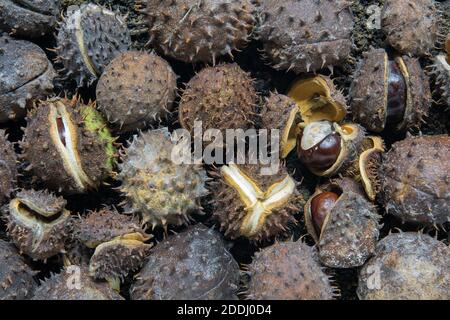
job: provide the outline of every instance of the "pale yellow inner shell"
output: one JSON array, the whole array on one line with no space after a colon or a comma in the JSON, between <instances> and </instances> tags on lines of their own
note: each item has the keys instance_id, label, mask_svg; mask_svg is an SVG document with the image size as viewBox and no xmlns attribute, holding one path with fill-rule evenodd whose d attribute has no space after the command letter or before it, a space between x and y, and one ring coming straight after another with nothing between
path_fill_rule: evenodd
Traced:
<instances>
[{"instance_id":1,"label":"pale yellow inner shell","mask_svg":"<svg viewBox=\"0 0 450 320\"><path fill-rule=\"evenodd\" d=\"M289 200L294 193L295 189L295 181L288 175L282 180L272 185L264 192L253 179L248 176L234 163L230 163L221 168L221 173L226 182L237 191L242 202L244 203L246 214L241 224L240 231L242 235L249 237L253 236L259 232L263 226L268 216L272 213L274 209L284 206Z\"/></svg>"},{"instance_id":2,"label":"pale yellow inner shell","mask_svg":"<svg viewBox=\"0 0 450 320\"><path fill-rule=\"evenodd\" d=\"M33 252L39 248L47 232L54 226L64 221L69 217L70 213L69 211L64 209L62 213L59 217L52 221L44 222L40 221L39 218L22 206L21 199L15 198L10 202L9 207L9 213L19 225L23 226L31 230L31 231L34 236L31 250L34 251Z\"/></svg>"},{"instance_id":3,"label":"pale yellow inner shell","mask_svg":"<svg viewBox=\"0 0 450 320\"><path fill-rule=\"evenodd\" d=\"M49 119L50 126L49 129L50 138L57 149L63 161L64 169L74 180L79 190L84 191L91 188L95 188L95 184L88 176L83 169L77 148L78 144L78 140L77 129L74 125L69 112L67 112L66 107L61 101L57 101L50 106ZM57 121L59 117L64 125L65 145L63 144L59 133Z\"/></svg>"}]
</instances>

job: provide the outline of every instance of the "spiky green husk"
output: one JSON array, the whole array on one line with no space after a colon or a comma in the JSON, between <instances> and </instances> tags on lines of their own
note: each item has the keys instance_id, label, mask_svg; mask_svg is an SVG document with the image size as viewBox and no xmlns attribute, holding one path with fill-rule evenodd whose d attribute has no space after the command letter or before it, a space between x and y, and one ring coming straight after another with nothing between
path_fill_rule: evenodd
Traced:
<instances>
[{"instance_id":1,"label":"spiky green husk","mask_svg":"<svg viewBox=\"0 0 450 320\"><path fill-rule=\"evenodd\" d=\"M105 146L105 150L107 158L105 165L107 171L111 173L116 164L117 150L114 144L116 140L116 138L112 136L106 122L101 113L96 110L94 104L86 105L82 104L79 111L83 119L85 128L90 132L96 134L98 138Z\"/></svg>"}]
</instances>

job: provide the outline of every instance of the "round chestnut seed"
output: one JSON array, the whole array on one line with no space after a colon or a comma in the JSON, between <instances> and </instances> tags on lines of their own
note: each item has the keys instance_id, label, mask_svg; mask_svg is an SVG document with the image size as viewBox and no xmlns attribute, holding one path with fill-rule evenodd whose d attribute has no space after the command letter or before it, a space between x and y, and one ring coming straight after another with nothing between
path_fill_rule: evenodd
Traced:
<instances>
[{"instance_id":1,"label":"round chestnut seed","mask_svg":"<svg viewBox=\"0 0 450 320\"><path fill-rule=\"evenodd\" d=\"M388 91L387 108L387 112L386 125L389 127L395 126L397 124L401 123L403 120L406 107L406 83L403 75L398 65L395 61L389 61L388 68Z\"/></svg>"},{"instance_id":2,"label":"round chestnut seed","mask_svg":"<svg viewBox=\"0 0 450 320\"><path fill-rule=\"evenodd\" d=\"M311 201L311 214L313 223L317 234L320 235L324 222L327 216L331 209L335 204L339 196L333 192L322 192L314 197Z\"/></svg>"},{"instance_id":3,"label":"round chestnut seed","mask_svg":"<svg viewBox=\"0 0 450 320\"><path fill-rule=\"evenodd\" d=\"M297 154L300 161L308 168L319 170L325 170L331 167L336 162L341 150L341 138L334 130L331 123L327 121L318 121L307 125L303 130L303 134L299 137L300 141L297 148Z\"/></svg>"}]
</instances>

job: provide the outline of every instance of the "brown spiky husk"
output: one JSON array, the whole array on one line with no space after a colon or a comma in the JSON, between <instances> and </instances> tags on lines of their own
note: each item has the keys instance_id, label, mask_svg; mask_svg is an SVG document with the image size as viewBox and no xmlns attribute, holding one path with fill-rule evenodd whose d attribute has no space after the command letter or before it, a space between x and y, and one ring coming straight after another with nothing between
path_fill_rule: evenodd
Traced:
<instances>
[{"instance_id":1,"label":"brown spiky husk","mask_svg":"<svg viewBox=\"0 0 450 320\"><path fill-rule=\"evenodd\" d=\"M218 223L221 230L227 238L236 239L240 237L244 237L240 230L243 221L248 212L245 209L245 205L240 198L238 192L225 181L219 173L210 188L213 195L213 217ZM277 208L273 209L269 215L264 220L259 228L258 232L251 236L248 240L259 242L272 239L278 236L282 236L288 234L292 226L296 224L296 220L294 215L300 213L306 201L302 194L305 192L299 192L298 185L288 202ZM276 174L270 175L262 175L260 171L263 166L257 165L240 165L239 168L241 170L256 183L263 192L267 191L272 185L283 180L288 174L286 167L280 163L280 167Z\"/></svg>"},{"instance_id":2,"label":"brown spiky husk","mask_svg":"<svg viewBox=\"0 0 450 320\"><path fill-rule=\"evenodd\" d=\"M79 188L72 177L66 169L58 150L55 146L49 135L50 130L49 115L52 106L59 101L63 103L70 114L71 120L74 125L77 129L76 132L78 143L76 150L81 162L81 166L86 174L94 183L98 187L102 182L110 173L106 167L108 156L106 153L106 142L100 140L95 133L89 131L85 128L83 118L79 112L81 107L82 102L74 99L70 100L63 98L52 98L52 99L37 102L36 108L30 111L27 117L27 126L24 131L23 139L20 144L22 151L22 156L29 164L28 169L50 189L68 194L87 192Z\"/></svg>"},{"instance_id":3,"label":"brown spiky husk","mask_svg":"<svg viewBox=\"0 0 450 320\"><path fill-rule=\"evenodd\" d=\"M450 65L447 60L449 55L441 54L434 58L434 62L432 66L431 74L433 75L435 82L434 92L436 93L439 98L439 103L450 108ZM450 40L446 41L450 42Z\"/></svg>"},{"instance_id":4,"label":"brown spiky husk","mask_svg":"<svg viewBox=\"0 0 450 320\"><path fill-rule=\"evenodd\" d=\"M18 173L17 168L17 156L13 148L13 145L8 141L7 136L4 130L0 130L0 178L1 176L0 185L0 204L4 203L8 200L15 189L17 184L17 177Z\"/></svg>"},{"instance_id":5,"label":"brown spiky husk","mask_svg":"<svg viewBox=\"0 0 450 320\"><path fill-rule=\"evenodd\" d=\"M412 136L393 144L391 149L384 155L380 172L382 191L382 199L386 212L394 215L404 221L418 223L424 225L442 224L450 220L449 172L448 168L450 149L450 137L446 135L437 135L433 136Z\"/></svg>"},{"instance_id":6,"label":"brown spiky husk","mask_svg":"<svg viewBox=\"0 0 450 320\"><path fill-rule=\"evenodd\" d=\"M103 208L96 211L92 211L73 222L73 237L85 245L90 248L94 248L102 243L107 242L117 237L132 233L139 233L144 237L148 236L140 225L139 220L132 216L121 214L115 208Z\"/></svg>"},{"instance_id":7,"label":"brown spiky husk","mask_svg":"<svg viewBox=\"0 0 450 320\"><path fill-rule=\"evenodd\" d=\"M156 126L172 112L172 105L176 95L176 76L169 64L163 59L155 54L132 51L117 56L106 68L97 85L96 90L98 108L105 114L109 122L113 123L119 132L131 131L144 128L149 125Z\"/></svg>"},{"instance_id":8,"label":"brown spiky husk","mask_svg":"<svg viewBox=\"0 0 450 320\"><path fill-rule=\"evenodd\" d=\"M387 55L384 49L372 49L363 53L362 59L358 63L350 89L351 103L352 113L354 121L362 124L369 130L375 132L380 132L384 130L386 123L387 93L387 87L388 83L386 77L387 72L385 62Z\"/></svg>"},{"instance_id":9,"label":"brown spiky husk","mask_svg":"<svg viewBox=\"0 0 450 320\"><path fill-rule=\"evenodd\" d=\"M288 120L293 109L298 109L296 102L292 99L285 95L276 93L271 93L269 97L267 97L260 114L261 122L261 128L267 130L267 142L269 146L271 142L272 129L278 130L279 134L280 150L280 155L284 149L286 141L283 141L283 133L292 128L288 128ZM299 114L297 114L293 124L294 127L301 120ZM273 153L276 150L272 150Z\"/></svg>"},{"instance_id":10,"label":"brown spiky husk","mask_svg":"<svg viewBox=\"0 0 450 320\"><path fill-rule=\"evenodd\" d=\"M19 201L19 206L25 206L24 210L28 212L25 217L10 204L8 215L6 216L7 224L7 232L12 241L17 247L21 253L25 254L35 260L45 260L64 251L65 241L69 238L69 234L71 225L70 213L64 209L66 202L63 198L54 195L45 191L23 190L10 202ZM33 211L33 206L40 209ZM28 219L25 222L24 218Z\"/></svg>"},{"instance_id":11,"label":"brown spiky husk","mask_svg":"<svg viewBox=\"0 0 450 320\"><path fill-rule=\"evenodd\" d=\"M351 2L347 1L279 0L262 0L259 10L259 25L257 29L257 35L264 45L264 53L271 61L276 69L291 70L297 73L314 72L328 66L338 66L348 59L352 47L351 34L353 27L353 16L349 8Z\"/></svg>"},{"instance_id":12,"label":"brown spiky husk","mask_svg":"<svg viewBox=\"0 0 450 320\"><path fill-rule=\"evenodd\" d=\"M246 298L257 300L330 300L335 298L335 290L330 283L330 279L324 272L318 260L317 251L314 247L310 247L300 241L295 242L278 242L256 253L252 263L248 267L248 273L251 278L245 294Z\"/></svg>"},{"instance_id":13,"label":"brown spiky husk","mask_svg":"<svg viewBox=\"0 0 450 320\"><path fill-rule=\"evenodd\" d=\"M67 78L73 79L80 88L84 85L91 85L102 73L105 67L120 53L128 50L131 44L130 34L122 17L103 7L90 3L73 6L67 11L67 16L59 30L57 37L57 44L56 51L58 56L56 61L62 63L65 69L60 73ZM79 24L77 24L77 16L79 16ZM87 66L92 64L92 69ZM83 45L80 47L81 41Z\"/></svg>"},{"instance_id":14,"label":"brown spiky husk","mask_svg":"<svg viewBox=\"0 0 450 320\"><path fill-rule=\"evenodd\" d=\"M235 1L225 0L147 0L147 11L151 42L157 50L176 59L186 62L215 62L217 57L227 54L232 55L232 50L244 48L253 28L254 20L253 14L254 8L250 0Z\"/></svg>"},{"instance_id":15,"label":"brown spiky husk","mask_svg":"<svg viewBox=\"0 0 450 320\"><path fill-rule=\"evenodd\" d=\"M415 1L403 0L386 0L383 8L381 12L381 25L382 31L386 34L388 43L402 54L421 56L427 55L434 46L438 39L439 17L434 0L419 0Z\"/></svg>"},{"instance_id":16,"label":"brown spiky husk","mask_svg":"<svg viewBox=\"0 0 450 320\"><path fill-rule=\"evenodd\" d=\"M375 132L380 132L384 130L386 125L388 98L388 57L385 49L373 49L364 53L362 59L357 66L353 81L350 88L352 112L354 121L360 123L369 130ZM397 63L402 61L406 70L401 69L405 81L407 98L405 102L405 114L402 122L396 125L395 130L411 130L419 128L427 115L431 102L431 96L429 80L422 69L418 59L403 56L396 59Z\"/></svg>"},{"instance_id":17,"label":"brown spiky husk","mask_svg":"<svg viewBox=\"0 0 450 320\"><path fill-rule=\"evenodd\" d=\"M187 84L181 99L179 106L179 120L181 125L193 134L194 121L201 121L203 131L212 128L224 131L226 129L241 129L245 130L253 127L257 100L257 95L253 86L253 82L248 73L244 72L236 63L231 64L225 64L214 67L207 67L203 69L190 80Z\"/></svg>"},{"instance_id":18,"label":"brown spiky husk","mask_svg":"<svg viewBox=\"0 0 450 320\"><path fill-rule=\"evenodd\" d=\"M408 129L418 129L425 120L428 114L432 99L431 94L429 79L421 67L419 59L415 58L411 58L407 56L403 56L402 59L407 69L408 73L407 86L410 97L410 106L407 106L404 122L404 127Z\"/></svg>"},{"instance_id":19,"label":"brown spiky husk","mask_svg":"<svg viewBox=\"0 0 450 320\"><path fill-rule=\"evenodd\" d=\"M239 266L227 249L224 241L219 233L202 225L195 225L181 233L173 235L155 247L146 264L139 274L137 274L136 279L130 290L130 296L134 300L188 299L193 300L208 300L237 299L237 293L239 281Z\"/></svg>"},{"instance_id":20,"label":"brown spiky husk","mask_svg":"<svg viewBox=\"0 0 450 320\"><path fill-rule=\"evenodd\" d=\"M401 233L403 232L389 235L380 241L377 246L374 257L370 259L360 271L357 292L359 298L363 300L450 300L450 294L450 248L443 243L425 234L411 232Z\"/></svg>"},{"instance_id":21,"label":"brown spiky husk","mask_svg":"<svg viewBox=\"0 0 450 320\"><path fill-rule=\"evenodd\" d=\"M31 298L37 285L33 277L35 273L31 269L28 265L26 265L23 259L12 244L0 239L0 300L23 300Z\"/></svg>"},{"instance_id":22,"label":"brown spiky husk","mask_svg":"<svg viewBox=\"0 0 450 320\"><path fill-rule=\"evenodd\" d=\"M140 269L144 264L152 246L139 241L130 241L118 239L103 243L97 247L93 255L90 260L89 267L89 275L95 279L118 279L122 280L130 273Z\"/></svg>"},{"instance_id":23,"label":"brown spiky husk","mask_svg":"<svg viewBox=\"0 0 450 320\"><path fill-rule=\"evenodd\" d=\"M64 269L58 274L54 274L48 279L42 282L40 286L38 287L32 300L122 300L124 299L105 282L97 282L93 280L88 276L88 272L85 267L73 265Z\"/></svg>"}]
</instances>

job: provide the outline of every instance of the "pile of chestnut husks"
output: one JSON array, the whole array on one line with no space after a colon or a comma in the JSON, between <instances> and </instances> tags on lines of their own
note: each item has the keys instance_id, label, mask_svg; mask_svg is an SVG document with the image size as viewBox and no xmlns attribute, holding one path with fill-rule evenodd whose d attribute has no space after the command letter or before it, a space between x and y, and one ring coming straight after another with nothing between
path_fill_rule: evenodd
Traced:
<instances>
[{"instance_id":1,"label":"pile of chestnut husks","mask_svg":"<svg viewBox=\"0 0 450 320\"><path fill-rule=\"evenodd\" d=\"M312 299L450 299L450 122L449 93L450 67L449 4L442 0L384 0L375 11L371 1L259 0L0 0L0 299L29 300L149 300L172 299L200 300L275 299L305 300ZM381 22L375 27L368 19Z\"/></svg>"}]
</instances>

